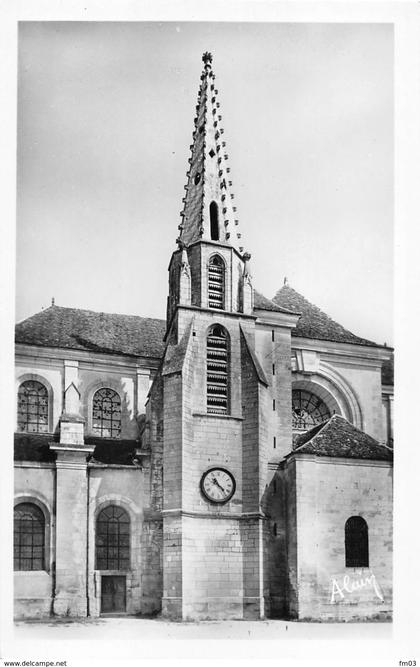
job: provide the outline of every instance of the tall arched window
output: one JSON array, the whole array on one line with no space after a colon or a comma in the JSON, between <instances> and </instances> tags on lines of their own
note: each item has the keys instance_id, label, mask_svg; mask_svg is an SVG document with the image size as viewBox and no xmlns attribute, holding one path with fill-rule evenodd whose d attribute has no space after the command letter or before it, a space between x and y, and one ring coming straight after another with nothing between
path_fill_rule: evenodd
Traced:
<instances>
[{"instance_id":1,"label":"tall arched window","mask_svg":"<svg viewBox=\"0 0 420 667\"><path fill-rule=\"evenodd\" d=\"M221 257L215 254L210 260L208 274L208 304L210 308L224 309L225 293L225 266Z\"/></svg>"},{"instance_id":2,"label":"tall arched window","mask_svg":"<svg viewBox=\"0 0 420 667\"><path fill-rule=\"evenodd\" d=\"M207 412L215 414L227 414L229 405L229 362L228 335L225 329L219 325L215 325L210 328L207 339Z\"/></svg>"},{"instance_id":3,"label":"tall arched window","mask_svg":"<svg viewBox=\"0 0 420 667\"><path fill-rule=\"evenodd\" d=\"M209 208L210 216L210 231L211 239L218 241L220 236L219 229L218 206L216 202L212 201Z\"/></svg>"},{"instance_id":4,"label":"tall arched window","mask_svg":"<svg viewBox=\"0 0 420 667\"><path fill-rule=\"evenodd\" d=\"M102 437L119 438L121 434L121 400L119 394L114 390L107 388L102 388L95 393L93 399L93 408L92 429L94 434Z\"/></svg>"},{"instance_id":5,"label":"tall arched window","mask_svg":"<svg viewBox=\"0 0 420 667\"><path fill-rule=\"evenodd\" d=\"M122 508L118 506L108 506L99 513L96 524L96 569L103 570L130 570L130 520L126 511Z\"/></svg>"},{"instance_id":6,"label":"tall arched window","mask_svg":"<svg viewBox=\"0 0 420 667\"><path fill-rule=\"evenodd\" d=\"M45 569L45 518L43 513L39 507L32 503L20 503L14 507L14 570L23 571L41 570Z\"/></svg>"},{"instance_id":7,"label":"tall arched window","mask_svg":"<svg viewBox=\"0 0 420 667\"><path fill-rule=\"evenodd\" d=\"M308 430L330 418L331 415L329 409L323 401L314 394L304 390L296 389L292 391L292 425L293 429Z\"/></svg>"},{"instance_id":8,"label":"tall arched window","mask_svg":"<svg viewBox=\"0 0 420 667\"><path fill-rule=\"evenodd\" d=\"M345 557L346 567L369 567L368 527L366 522L361 516L352 516L346 521L345 528Z\"/></svg>"},{"instance_id":9,"label":"tall arched window","mask_svg":"<svg viewBox=\"0 0 420 667\"><path fill-rule=\"evenodd\" d=\"M48 390L41 382L32 380L22 382L18 391L18 430L25 432L36 432L41 433L48 432Z\"/></svg>"}]
</instances>

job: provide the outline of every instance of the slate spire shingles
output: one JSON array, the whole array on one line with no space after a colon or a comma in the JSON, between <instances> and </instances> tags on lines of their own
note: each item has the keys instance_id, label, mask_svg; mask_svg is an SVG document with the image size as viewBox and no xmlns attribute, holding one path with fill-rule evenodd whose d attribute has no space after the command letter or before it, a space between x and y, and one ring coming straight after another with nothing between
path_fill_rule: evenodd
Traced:
<instances>
[{"instance_id":1,"label":"slate spire shingles","mask_svg":"<svg viewBox=\"0 0 420 667\"><path fill-rule=\"evenodd\" d=\"M301 314L301 316L295 329L291 329L294 336L321 340L379 347L376 343L371 341L357 336L338 323L296 291L286 282L272 299L279 306Z\"/></svg>"},{"instance_id":2,"label":"slate spire shingles","mask_svg":"<svg viewBox=\"0 0 420 667\"><path fill-rule=\"evenodd\" d=\"M187 175L187 185L185 186L184 207L181 213L182 221L179 227L180 232L178 242L182 245L188 246L200 240L211 240L210 213L210 206L213 201L217 206L219 225L219 238L220 242L230 244L243 254L244 248L234 201L234 195L231 191L232 182L230 174L229 159L225 142L215 77L212 66L212 55L206 51L203 56L204 67L201 78L196 109L195 125Z\"/></svg>"}]
</instances>

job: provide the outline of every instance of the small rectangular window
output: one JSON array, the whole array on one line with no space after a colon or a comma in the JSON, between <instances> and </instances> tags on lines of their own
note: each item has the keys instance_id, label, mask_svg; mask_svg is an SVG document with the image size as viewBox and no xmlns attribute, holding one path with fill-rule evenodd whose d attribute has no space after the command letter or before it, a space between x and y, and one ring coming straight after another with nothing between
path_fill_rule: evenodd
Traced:
<instances>
[{"instance_id":1,"label":"small rectangular window","mask_svg":"<svg viewBox=\"0 0 420 667\"><path fill-rule=\"evenodd\" d=\"M274 435L273 442L273 447L275 450L276 446L276 438Z\"/></svg>"},{"instance_id":2,"label":"small rectangular window","mask_svg":"<svg viewBox=\"0 0 420 667\"><path fill-rule=\"evenodd\" d=\"M275 364L273 364L272 367L272 374L275 375Z\"/></svg>"},{"instance_id":3,"label":"small rectangular window","mask_svg":"<svg viewBox=\"0 0 420 667\"><path fill-rule=\"evenodd\" d=\"M273 401L273 411L276 410L276 402L274 398Z\"/></svg>"},{"instance_id":4,"label":"small rectangular window","mask_svg":"<svg viewBox=\"0 0 420 667\"><path fill-rule=\"evenodd\" d=\"M273 343L275 339L275 333L273 329L272 331L272 339Z\"/></svg>"}]
</instances>

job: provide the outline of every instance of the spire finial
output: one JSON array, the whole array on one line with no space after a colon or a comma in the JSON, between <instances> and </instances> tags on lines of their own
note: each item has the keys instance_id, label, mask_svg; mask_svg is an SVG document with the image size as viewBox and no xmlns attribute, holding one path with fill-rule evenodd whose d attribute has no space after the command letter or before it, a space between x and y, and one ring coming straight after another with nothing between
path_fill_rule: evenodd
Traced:
<instances>
[{"instance_id":1,"label":"spire finial","mask_svg":"<svg viewBox=\"0 0 420 667\"><path fill-rule=\"evenodd\" d=\"M54 306L55 304L55 299L56 298L52 297L51 304L51 306Z\"/></svg>"},{"instance_id":2,"label":"spire finial","mask_svg":"<svg viewBox=\"0 0 420 667\"><path fill-rule=\"evenodd\" d=\"M289 282L288 284L288 279L285 275L284 280L284 286L288 286Z\"/></svg>"},{"instance_id":3,"label":"spire finial","mask_svg":"<svg viewBox=\"0 0 420 667\"><path fill-rule=\"evenodd\" d=\"M211 65L212 61L212 55L210 52L206 51L203 55L202 58L204 65Z\"/></svg>"}]
</instances>

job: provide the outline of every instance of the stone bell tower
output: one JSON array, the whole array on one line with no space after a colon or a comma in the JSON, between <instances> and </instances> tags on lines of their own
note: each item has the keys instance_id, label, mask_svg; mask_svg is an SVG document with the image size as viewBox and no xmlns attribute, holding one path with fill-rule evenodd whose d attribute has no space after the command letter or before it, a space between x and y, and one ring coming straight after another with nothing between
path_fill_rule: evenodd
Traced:
<instances>
[{"instance_id":1,"label":"stone bell tower","mask_svg":"<svg viewBox=\"0 0 420 667\"><path fill-rule=\"evenodd\" d=\"M205 53L197 104L193 140L177 250L173 254L169 266L166 347L162 366L153 386L150 397L151 413L159 427L152 427L152 447L161 448L163 465L163 614L175 618L261 618L266 614L267 587L264 548L266 521L260 502L264 492L268 456L267 433L264 417L268 402L267 381L255 351L255 322L249 252L245 251L238 222L211 54Z\"/></svg>"}]
</instances>

